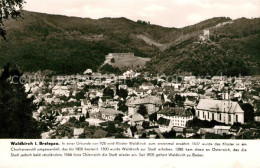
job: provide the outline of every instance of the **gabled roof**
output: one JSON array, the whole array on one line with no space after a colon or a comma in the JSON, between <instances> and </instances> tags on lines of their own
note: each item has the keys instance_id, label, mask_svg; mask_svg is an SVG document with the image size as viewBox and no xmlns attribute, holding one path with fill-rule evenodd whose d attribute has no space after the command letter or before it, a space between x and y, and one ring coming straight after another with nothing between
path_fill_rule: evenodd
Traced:
<instances>
[{"instance_id":1,"label":"gabled roof","mask_svg":"<svg viewBox=\"0 0 260 168\"><path fill-rule=\"evenodd\" d=\"M135 113L137 114L133 114L132 117L132 118L134 122L139 121L143 121L144 119L144 118L141 114Z\"/></svg>"},{"instance_id":2,"label":"gabled roof","mask_svg":"<svg viewBox=\"0 0 260 168\"><path fill-rule=\"evenodd\" d=\"M195 106L196 104L196 103L187 99L186 99L184 103L184 105L186 105Z\"/></svg>"},{"instance_id":3,"label":"gabled roof","mask_svg":"<svg viewBox=\"0 0 260 168\"><path fill-rule=\"evenodd\" d=\"M83 99L82 101L84 105L88 105L89 101L88 99Z\"/></svg>"},{"instance_id":4,"label":"gabled roof","mask_svg":"<svg viewBox=\"0 0 260 168\"><path fill-rule=\"evenodd\" d=\"M100 113L103 114L112 115L116 115L120 114L124 115L124 113L120 111L110 108L100 108Z\"/></svg>"},{"instance_id":5,"label":"gabled roof","mask_svg":"<svg viewBox=\"0 0 260 168\"><path fill-rule=\"evenodd\" d=\"M162 125L169 126L170 122L170 121L171 120L160 117L158 121L156 122L160 125Z\"/></svg>"},{"instance_id":6,"label":"gabled roof","mask_svg":"<svg viewBox=\"0 0 260 168\"><path fill-rule=\"evenodd\" d=\"M153 96L149 96L144 98L139 98L131 101L130 99L127 103L128 106L134 105L147 104L151 104L162 105L162 101L160 97Z\"/></svg>"},{"instance_id":7,"label":"gabled roof","mask_svg":"<svg viewBox=\"0 0 260 168\"><path fill-rule=\"evenodd\" d=\"M223 112L236 113L242 113L244 112L241 108L239 104L236 102L235 102L228 100L222 100L204 99L200 99L200 100L197 107L198 110L215 111ZM224 110L225 108L225 112Z\"/></svg>"},{"instance_id":8,"label":"gabled roof","mask_svg":"<svg viewBox=\"0 0 260 168\"><path fill-rule=\"evenodd\" d=\"M191 111L188 110L183 108L179 108L175 107L177 108L169 107L165 107L165 108L158 112L158 114L162 114L168 116L192 116L192 115Z\"/></svg>"},{"instance_id":9,"label":"gabled roof","mask_svg":"<svg viewBox=\"0 0 260 168\"><path fill-rule=\"evenodd\" d=\"M226 126L216 125L216 127L215 125L213 129L222 130L228 130L232 127L230 126Z\"/></svg>"}]
</instances>

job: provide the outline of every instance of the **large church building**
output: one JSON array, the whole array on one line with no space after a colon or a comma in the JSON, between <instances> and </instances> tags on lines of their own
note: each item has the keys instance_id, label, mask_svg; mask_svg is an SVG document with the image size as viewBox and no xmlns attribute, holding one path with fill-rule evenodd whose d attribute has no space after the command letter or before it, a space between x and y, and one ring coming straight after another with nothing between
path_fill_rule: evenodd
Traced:
<instances>
[{"instance_id":1,"label":"large church building","mask_svg":"<svg viewBox=\"0 0 260 168\"><path fill-rule=\"evenodd\" d=\"M223 100L205 99L201 99L198 104L196 110L196 115L199 119L204 120L209 120L207 121L215 120L222 123L229 124L234 124L235 122L244 123L244 112L241 108L239 104L230 100L225 99Z\"/></svg>"}]
</instances>

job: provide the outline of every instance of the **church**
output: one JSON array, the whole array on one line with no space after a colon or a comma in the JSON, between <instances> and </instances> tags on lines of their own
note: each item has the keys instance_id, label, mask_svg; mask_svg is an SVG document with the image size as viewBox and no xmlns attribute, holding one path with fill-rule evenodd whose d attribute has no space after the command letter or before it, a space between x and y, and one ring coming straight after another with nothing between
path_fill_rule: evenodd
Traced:
<instances>
[{"instance_id":1,"label":"church","mask_svg":"<svg viewBox=\"0 0 260 168\"><path fill-rule=\"evenodd\" d=\"M198 104L196 108L196 115L199 119L204 120L209 120L207 121L215 120L219 122L227 124L232 125L237 122L238 122L242 124L244 123L244 112L238 103L238 102L231 101L229 98L229 94L227 93L223 93L223 100L205 99L201 99Z\"/></svg>"}]
</instances>

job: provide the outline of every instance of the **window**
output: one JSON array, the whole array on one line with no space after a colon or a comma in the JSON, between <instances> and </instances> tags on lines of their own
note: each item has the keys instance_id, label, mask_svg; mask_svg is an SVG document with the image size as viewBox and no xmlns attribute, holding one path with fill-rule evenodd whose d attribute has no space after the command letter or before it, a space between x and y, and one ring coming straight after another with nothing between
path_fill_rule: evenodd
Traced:
<instances>
[{"instance_id":1,"label":"window","mask_svg":"<svg viewBox=\"0 0 260 168\"><path fill-rule=\"evenodd\" d=\"M214 120L214 113L212 113L212 120Z\"/></svg>"},{"instance_id":2,"label":"window","mask_svg":"<svg viewBox=\"0 0 260 168\"><path fill-rule=\"evenodd\" d=\"M208 113L208 120L209 118L209 111Z\"/></svg>"},{"instance_id":3,"label":"window","mask_svg":"<svg viewBox=\"0 0 260 168\"><path fill-rule=\"evenodd\" d=\"M238 122L238 115L236 115L236 122Z\"/></svg>"},{"instance_id":4,"label":"window","mask_svg":"<svg viewBox=\"0 0 260 168\"><path fill-rule=\"evenodd\" d=\"M231 115L228 116L228 121L231 122Z\"/></svg>"},{"instance_id":5,"label":"window","mask_svg":"<svg viewBox=\"0 0 260 168\"><path fill-rule=\"evenodd\" d=\"M219 114L219 119L221 122L221 114Z\"/></svg>"},{"instance_id":6,"label":"window","mask_svg":"<svg viewBox=\"0 0 260 168\"><path fill-rule=\"evenodd\" d=\"M198 117L200 117L200 111L198 111Z\"/></svg>"},{"instance_id":7,"label":"window","mask_svg":"<svg viewBox=\"0 0 260 168\"><path fill-rule=\"evenodd\" d=\"M204 117L204 111L203 113L203 119Z\"/></svg>"}]
</instances>

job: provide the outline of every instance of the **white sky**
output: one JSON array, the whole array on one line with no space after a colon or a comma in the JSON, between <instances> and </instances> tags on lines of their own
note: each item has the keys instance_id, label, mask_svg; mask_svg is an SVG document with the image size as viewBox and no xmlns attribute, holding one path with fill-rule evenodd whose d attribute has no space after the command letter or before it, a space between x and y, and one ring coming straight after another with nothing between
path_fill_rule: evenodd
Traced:
<instances>
[{"instance_id":1,"label":"white sky","mask_svg":"<svg viewBox=\"0 0 260 168\"><path fill-rule=\"evenodd\" d=\"M58 14L70 16L86 17L96 19L104 17L125 17L132 20L137 21L138 19L143 20L150 21L151 23L168 27L181 27L197 23L209 18L222 16L229 17L233 19L244 17L250 18L260 17L260 0L25 0L26 2L24 9L26 10L54 14Z\"/></svg>"}]
</instances>

